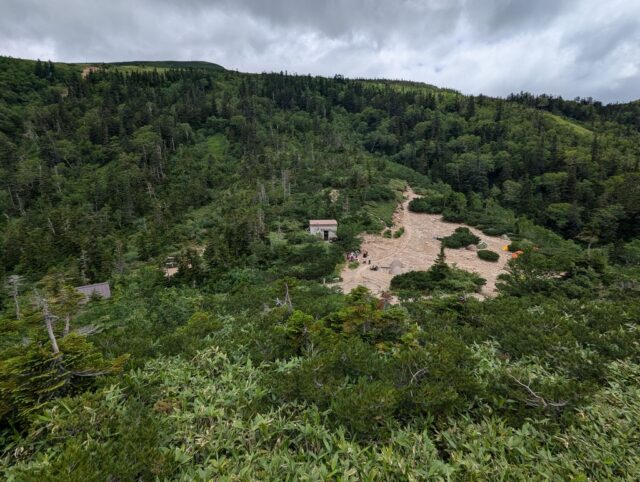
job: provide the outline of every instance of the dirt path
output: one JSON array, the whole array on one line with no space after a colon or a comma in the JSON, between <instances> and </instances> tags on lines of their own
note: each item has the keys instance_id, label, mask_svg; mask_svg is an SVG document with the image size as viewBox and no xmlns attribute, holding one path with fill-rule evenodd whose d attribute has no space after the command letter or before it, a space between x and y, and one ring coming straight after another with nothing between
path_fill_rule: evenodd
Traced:
<instances>
[{"instance_id":1,"label":"dirt path","mask_svg":"<svg viewBox=\"0 0 640 482\"><path fill-rule=\"evenodd\" d=\"M342 281L338 284L346 294L359 285L367 286L376 296L388 290L392 276L389 267L395 259L403 264L402 272L428 269L434 262L440 250L440 242L436 238L446 237L463 224L443 222L440 215L414 213L408 210L408 204L417 195L409 188L404 194L405 199L398 207L394 216L394 231L404 226L405 232L400 238L385 238L380 235L363 235L361 251L368 251L372 266L377 265L381 268L377 271L372 271L369 264L362 264L356 269L349 269L347 265L341 273ZM488 281L479 295L484 298L494 295L497 276L503 271L511 253L502 252L502 247L509 242L499 237L488 236L475 229L470 227L471 231L487 244L487 249L500 253L498 262L489 262L479 259L476 252L463 249L446 249L447 263L468 271L476 272Z\"/></svg>"},{"instance_id":2,"label":"dirt path","mask_svg":"<svg viewBox=\"0 0 640 482\"><path fill-rule=\"evenodd\" d=\"M81 75L84 79L85 78L92 72L98 71L100 69L96 66L88 66L84 67L81 73Z\"/></svg>"}]
</instances>

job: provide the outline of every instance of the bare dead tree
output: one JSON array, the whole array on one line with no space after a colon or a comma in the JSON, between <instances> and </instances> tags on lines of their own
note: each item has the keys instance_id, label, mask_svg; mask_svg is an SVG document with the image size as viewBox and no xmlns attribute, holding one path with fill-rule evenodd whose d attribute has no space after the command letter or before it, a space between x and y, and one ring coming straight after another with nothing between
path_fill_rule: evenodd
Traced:
<instances>
[{"instance_id":1,"label":"bare dead tree","mask_svg":"<svg viewBox=\"0 0 640 482\"><path fill-rule=\"evenodd\" d=\"M70 331L71 315L67 313L65 316L65 323L63 331L63 337L67 336L68 335Z\"/></svg>"},{"instance_id":2,"label":"bare dead tree","mask_svg":"<svg viewBox=\"0 0 640 482\"><path fill-rule=\"evenodd\" d=\"M18 300L20 286L22 282L22 276L18 275L12 275L7 278L7 285L10 295L14 301L16 313L16 319L20 319L21 315L20 311L19 298Z\"/></svg>"},{"instance_id":3,"label":"bare dead tree","mask_svg":"<svg viewBox=\"0 0 640 482\"><path fill-rule=\"evenodd\" d=\"M155 192L152 184L148 181L147 182L146 191L148 196L155 199Z\"/></svg>"},{"instance_id":4,"label":"bare dead tree","mask_svg":"<svg viewBox=\"0 0 640 482\"><path fill-rule=\"evenodd\" d=\"M116 240L115 252L116 256L115 265L115 269L118 274L122 275L125 269L124 248L124 243L120 240Z\"/></svg>"},{"instance_id":5,"label":"bare dead tree","mask_svg":"<svg viewBox=\"0 0 640 482\"><path fill-rule=\"evenodd\" d=\"M285 304L288 308L289 312L293 312L293 307L292 302L289 291L288 283L285 283L285 297L284 302Z\"/></svg>"},{"instance_id":6,"label":"bare dead tree","mask_svg":"<svg viewBox=\"0 0 640 482\"><path fill-rule=\"evenodd\" d=\"M100 333L104 330L100 327L95 325L85 325L74 330L74 333L79 334L77 335L88 336L86 337L96 334Z\"/></svg>"},{"instance_id":7,"label":"bare dead tree","mask_svg":"<svg viewBox=\"0 0 640 482\"><path fill-rule=\"evenodd\" d=\"M256 223L255 228L257 237L262 236L266 231L265 218L263 210L259 207L256 216Z\"/></svg>"},{"instance_id":8,"label":"bare dead tree","mask_svg":"<svg viewBox=\"0 0 640 482\"><path fill-rule=\"evenodd\" d=\"M286 198L290 195L290 174L288 170L282 170L282 181L283 197Z\"/></svg>"},{"instance_id":9,"label":"bare dead tree","mask_svg":"<svg viewBox=\"0 0 640 482\"><path fill-rule=\"evenodd\" d=\"M285 306L287 307L289 312L293 312L293 307L291 298L289 292L289 288L287 283L284 284L285 288L285 296L283 300L276 296L275 303L277 307Z\"/></svg>"},{"instance_id":10,"label":"bare dead tree","mask_svg":"<svg viewBox=\"0 0 640 482\"><path fill-rule=\"evenodd\" d=\"M420 378L427 372L428 368L429 367L423 367L418 370L414 373L412 373L412 375L411 379L409 383L411 385L419 381Z\"/></svg>"},{"instance_id":11,"label":"bare dead tree","mask_svg":"<svg viewBox=\"0 0 640 482\"><path fill-rule=\"evenodd\" d=\"M47 223L49 228L54 236L56 235L55 227L54 226L52 221L50 217L47 217Z\"/></svg>"},{"instance_id":12,"label":"bare dead tree","mask_svg":"<svg viewBox=\"0 0 640 482\"><path fill-rule=\"evenodd\" d=\"M58 309L57 310L60 315L64 317L64 324L63 337L68 335L70 331L72 317L77 313L80 304L84 296L69 286L65 286L61 291L57 298Z\"/></svg>"},{"instance_id":13,"label":"bare dead tree","mask_svg":"<svg viewBox=\"0 0 640 482\"><path fill-rule=\"evenodd\" d=\"M509 377L513 380L520 386L525 389L529 396L529 397L526 401L527 404L534 407L551 408L559 408L563 407L567 405L568 401L550 401L546 399L536 392L530 387L531 381L530 379L527 384L526 384L517 379L514 375L508 374Z\"/></svg>"},{"instance_id":14,"label":"bare dead tree","mask_svg":"<svg viewBox=\"0 0 640 482\"><path fill-rule=\"evenodd\" d=\"M259 192L258 196L260 204L268 204L268 198L265 187L263 183L259 183Z\"/></svg>"},{"instance_id":15,"label":"bare dead tree","mask_svg":"<svg viewBox=\"0 0 640 482\"><path fill-rule=\"evenodd\" d=\"M10 185L7 189L9 193L11 202L15 210L16 208L22 217L26 214L24 209L22 200L21 199L17 188L14 193L14 190L13 192ZM15 195L15 199L14 201L14 197ZM17 200L17 205L16 203Z\"/></svg>"},{"instance_id":16,"label":"bare dead tree","mask_svg":"<svg viewBox=\"0 0 640 482\"><path fill-rule=\"evenodd\" d=\"M37 308L42 312L44 319L48 335L51 343L52 349L54 354L58 354L60 352L55 334L53 329L53 325L57 319L57 317L50 310L47 298L42 294L35 290L34 291L34 301Z\"/></svg>"},{"instance_id":17,"label":"bare dead tree","mask_svg":"<svg viewBox=\"0 0 640 482\"><path fill-rule=\"evenodd\" d=\"M87 254L85 249L81 249L80 266L80 274L82 279L84 283L88 283L89 279L87 275L88 273L88 261Z\"/></svg>"},{"instance_id":18,"label":"bare dead tree","mask_svg":"<svg viewBox=\"0 0 640 482\"><path fill-rule=\"evenodd\" d=\"M317 378L317 373L322 367L323 369L323 365L322 365L315 367L313 370L314 375L313 376L313 381L317 388L322 388L323 386L323 384L318 381Z\"/></svg>"},{"instance_id":19,"label":"bare dead tree","mask_svg":"<svg viewBox=\"0 0 640 482\"><path fill-rule=\"evenodd\" d=\"M60 182L60 176L57 168L57 164L56 164L53 169L55 176L52 176L52 180L53 180L56 187L57 192L62 195L62 190Z\"/></svg>"}]
</instances>

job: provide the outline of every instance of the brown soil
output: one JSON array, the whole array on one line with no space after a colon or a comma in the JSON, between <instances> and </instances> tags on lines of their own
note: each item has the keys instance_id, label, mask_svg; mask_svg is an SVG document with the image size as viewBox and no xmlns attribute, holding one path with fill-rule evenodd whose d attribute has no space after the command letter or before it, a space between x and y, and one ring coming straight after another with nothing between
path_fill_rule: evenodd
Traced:
<instances>
[{"instance_id":1,"label":"brown soil","mask_svg":"<svg viewBox=\"0 0 640 482\"><path fill-rule=\"evenodd\" d=\"M385 238L380 235L367 234L362 237L362 252L367 251L369 255L366 260L367 264L362 264L356 269L344 268L341 274L342 281L338 284L346 294L359 285L367 287L377 296L388 290L392 276L389 267L395 259L403 264L402 272L428 269L434 262L439 253L441 244L438 239L449 235L458 227L465 225L443 221L440 215L414 213L408 210L408 202L417 195L409 188L404 194L405 199L398 207L394 215L394 231L404 226L404 234L399 238ZM498 237L488 236L474 228L468 227L487 244L487 249L500 253L500 259L496 262L490 262L479 259L476 252L463 248L445 250L447 263L468 271L476 272L488 281L479 294L480 299L496 295L495 283L498 276L503 270L512 253L502 251L502 247L510 241ZM379 271L373 271L369 268L375 265L379 266ZM358 259L363 263L363 256Z\"/></svg>"},{"instance_id":2,"label":"brown soil","mask_svg":"<svg viewBox=\"0 0 640 482\"><path fill-rule=\"evenodd\" d=\"M85 78L92 72L94 72L98 70L99 68L96 66L87 66L85 67L84 67L81 73L81 75L84 79Z\"/></svg>"}]
</instances>

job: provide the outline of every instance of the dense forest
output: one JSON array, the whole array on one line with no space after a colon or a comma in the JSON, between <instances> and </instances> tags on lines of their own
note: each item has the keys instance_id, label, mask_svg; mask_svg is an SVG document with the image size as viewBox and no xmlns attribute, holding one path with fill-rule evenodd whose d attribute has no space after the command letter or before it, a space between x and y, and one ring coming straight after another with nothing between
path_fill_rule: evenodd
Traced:
<instances>
[{"instance_id":1,"label":"dense forest","mask_svg":"<svg viewBox=\"0 0 640 482\"><path fill-rule=\"evenodd\" d=\"M572 100L519 93L503 99L470 95L413 82L296 76L285 73L243 74L205 63L134 63L87 66L0 57L0 475L10 480L636 480L640 475L640 103L604 105L591 99ZM407 185L421 196L411 207L509 239L509 249L517 252L500 279L498 295L483 301L467 295L484 281L447 263L445 254L466 231L444 240L440 258L429 271L395 277L390 287L401 302L392 305L362 287L344 294L330 282L340 276L346 253L359 247L361 233L382 233ZM338 241L328 244L308 234L308 219L338 219ZM108 281L113 297L86 301L73 287Z\"/></svg>"}]
</instances>

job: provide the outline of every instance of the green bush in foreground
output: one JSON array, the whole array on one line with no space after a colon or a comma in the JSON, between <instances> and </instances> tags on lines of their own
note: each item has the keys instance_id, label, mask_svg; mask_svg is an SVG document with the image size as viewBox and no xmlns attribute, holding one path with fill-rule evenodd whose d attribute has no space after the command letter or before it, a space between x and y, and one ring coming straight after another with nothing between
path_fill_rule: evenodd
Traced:
<instances>
[{"instance_id":1,"label":"green bush in foreground","mask_svg":"<svg viewBox=\"0 0 640 482\"><path fill-rule=\"evenodd\" d=\"M500 257L498 253L490 250L479 250L477 253L478 257L483 260L488 261L494 262L498 261L499 257Z\"/></svg>"},{"instance_id":2,"label":"green bush in foreground","mask_svg":"<svg viewBox=\"0 0 640 482\"><path fill-rule=\"evenodd\" d=\"M419 480L495 480L506 477L515 480L553 479L564 480L637 480L639 473L636 420L640 414L640 391L637 387L640 369L633 363L617 362L607 365L604 375L609 383L593 395L592 401L581 410L581 423L572 425L554 437L548 436L552 421L531 419L514 428L493 414L476 420L468 416L450 420L446 429L433 433L424 423L420 428L391 426L386 442L363 445L353 440L343 428L333 428L315 405L287 402L276 408L264 403L263 375L260 369L245 361L233 361L217 349L209 349L188 360L177 357L149 361L143 370L133 372L128 387L120 384L56 402L43 414L15 448L20 458L6 453L0 465L0 477L6 480L179 480L329 480L344 475L344 480L356 480L371 475L367 480L408 480L407 473ZM472 346L471 355L478 366L506 370L490 345ZM279 371L296 370L301 360L278 363ZM61 434L45 443L42 433ZM410 387L429 388L419 380ZM341 394L335 408L343 404L346 394ZM142 392L139 387L154 387Z\"/></svg>"}]
</instances>

